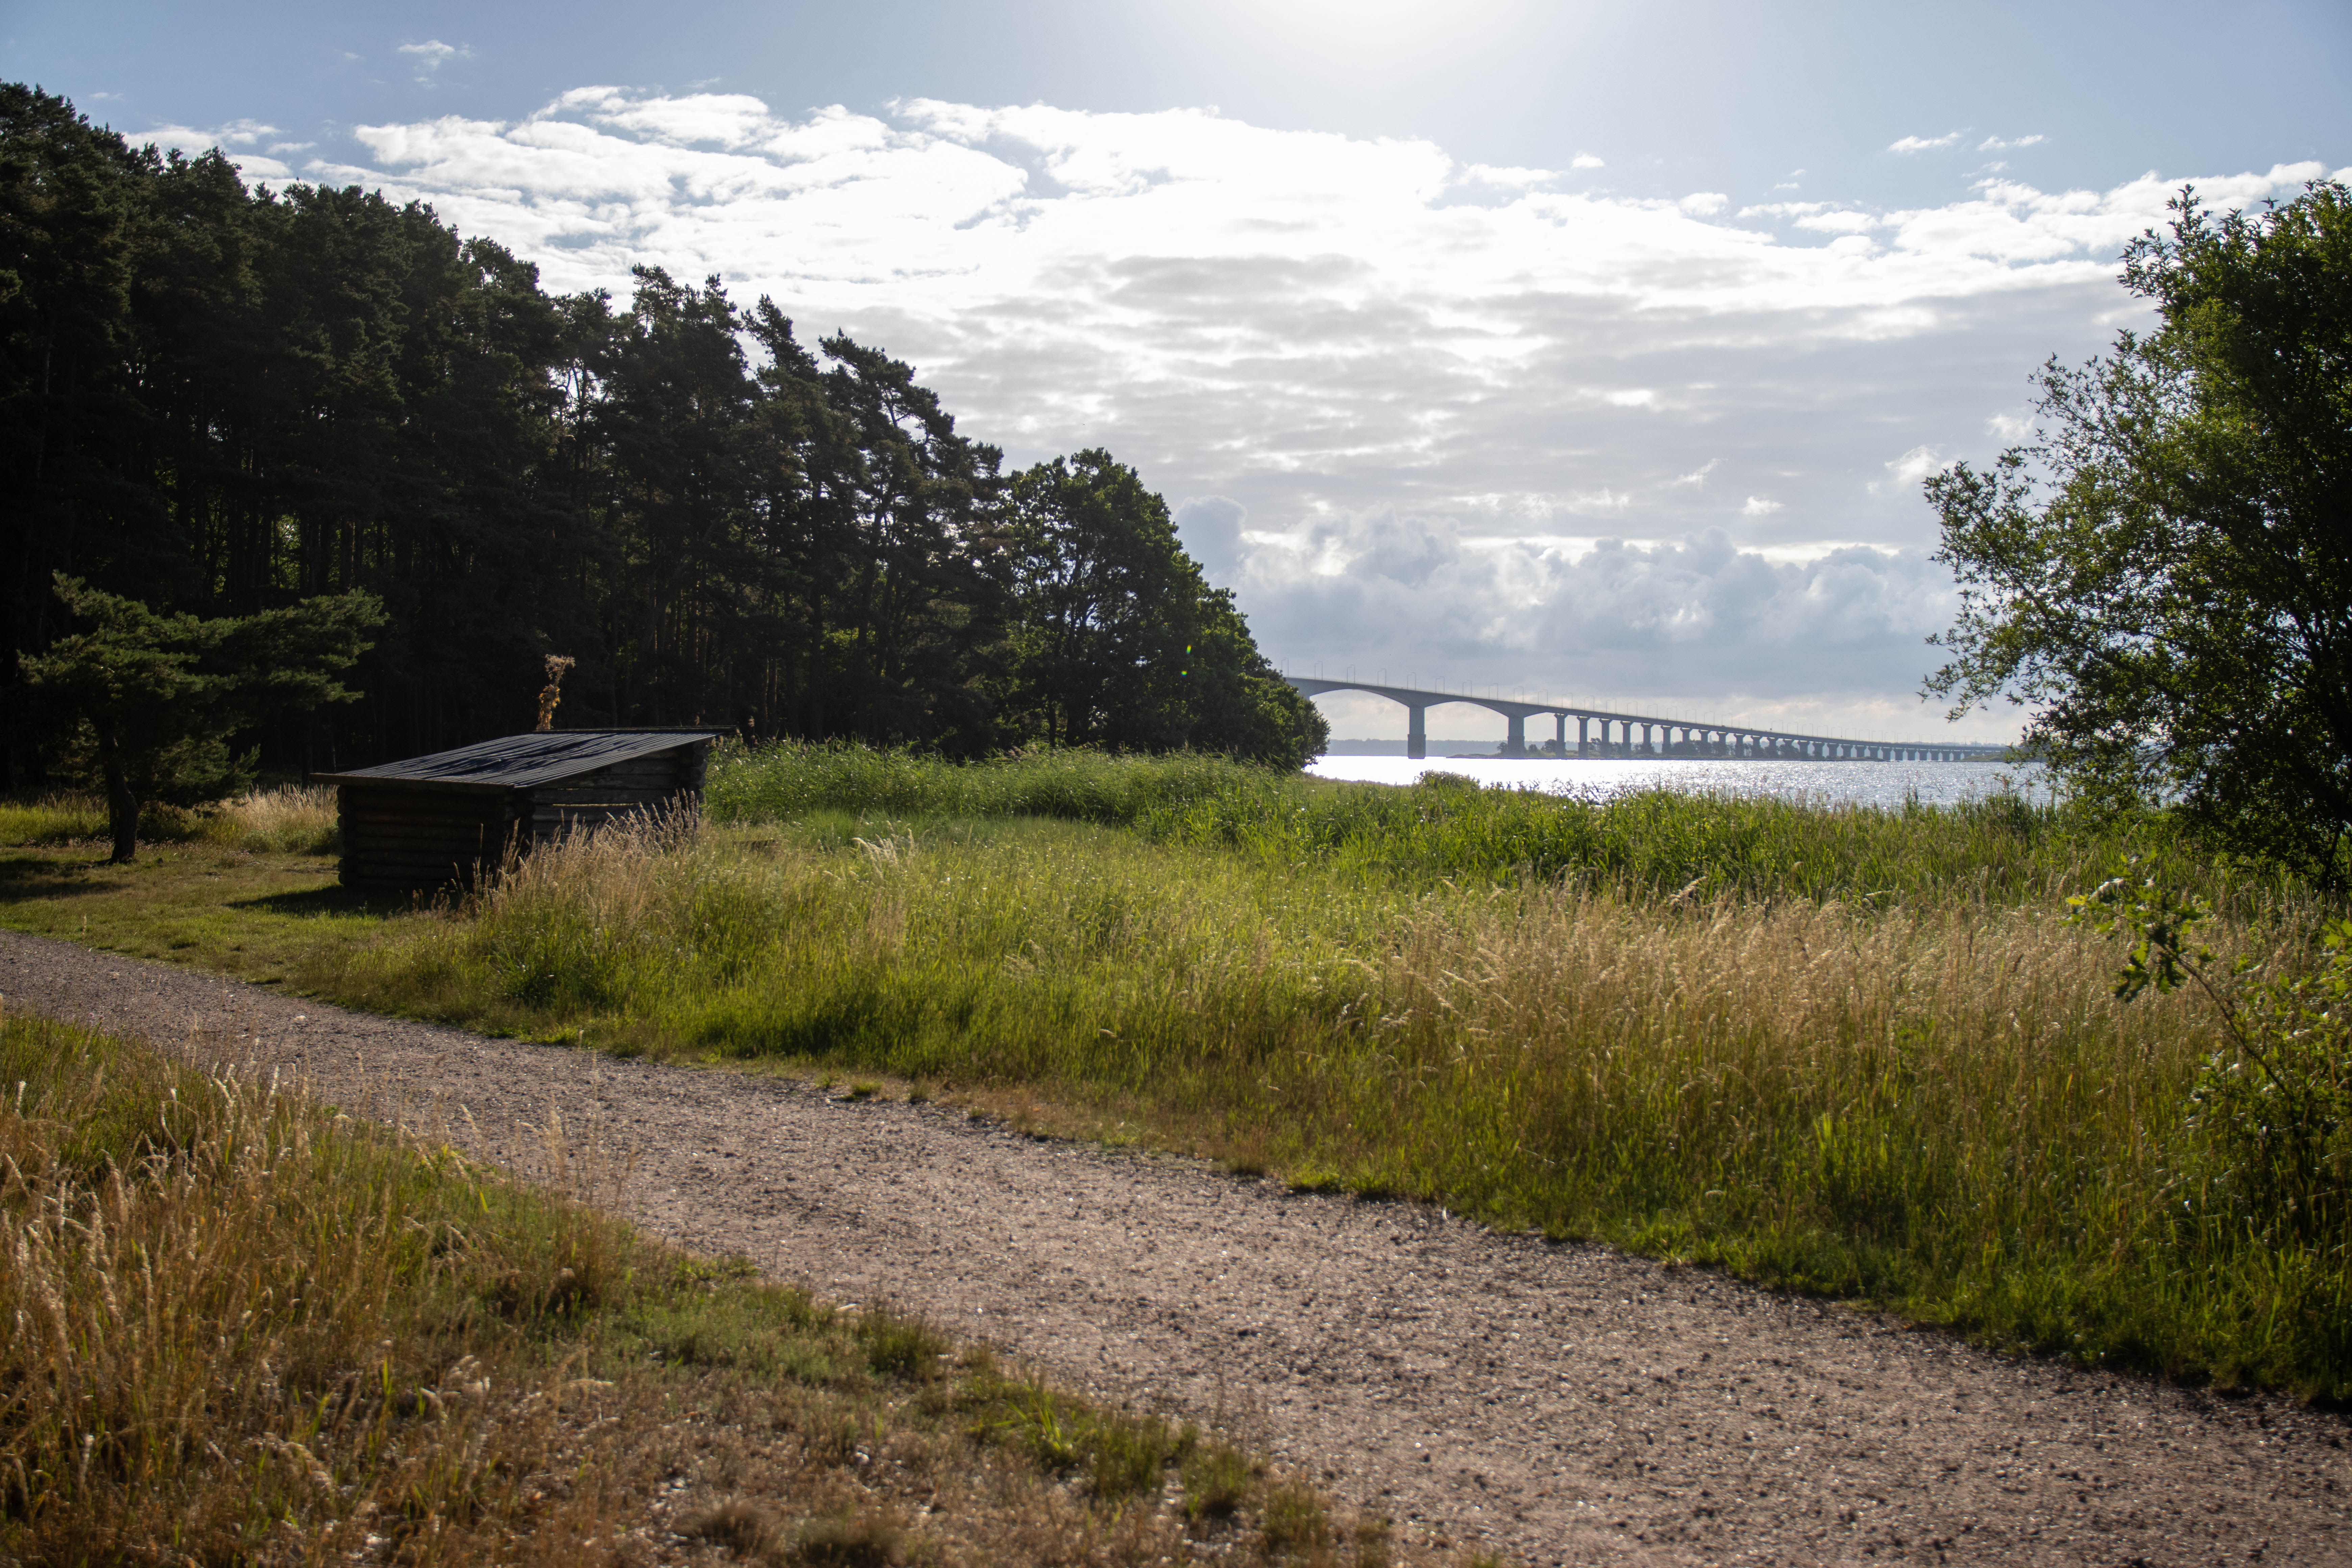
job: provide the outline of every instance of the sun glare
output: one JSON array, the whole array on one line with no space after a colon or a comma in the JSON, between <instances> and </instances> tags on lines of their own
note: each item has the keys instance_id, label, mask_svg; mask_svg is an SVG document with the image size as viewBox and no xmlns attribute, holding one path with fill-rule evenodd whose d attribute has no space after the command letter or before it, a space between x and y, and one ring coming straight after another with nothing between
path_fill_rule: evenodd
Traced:
<instances>
[{"instance_id":1,"label":"sun glare","mask_svg":"<svg viewBox=\"0 0 2352 1568\"><path fill-rule=\"evenodd\" d=\"M1215 0L1200 13L1240 48L1276 52L1291 68L1312 73L1374 69L1385 74L1411 71L1486 46L1532 10L1525 0Z\"/></svg>"}]
</instances>

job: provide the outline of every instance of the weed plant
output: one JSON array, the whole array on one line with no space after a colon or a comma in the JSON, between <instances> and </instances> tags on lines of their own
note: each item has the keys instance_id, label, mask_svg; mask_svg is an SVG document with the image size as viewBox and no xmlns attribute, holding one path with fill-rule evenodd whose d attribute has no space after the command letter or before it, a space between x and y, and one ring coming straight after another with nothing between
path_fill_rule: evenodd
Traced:
<instances>
[{"instance_id":1,"label":"weed plant","mask_svg":"<svg viewBox=\"0 0 2352 1568\"><path fill-rule=\"evenodd\" d=\"M43 1020L0 1019L0 1562L638 1562L644 1534L698 1537L764 1562L1252 1562L1294 1540L1298 1495L1216 1436L1077 1401L887 1309L850 1315L759 1279L750 1264L694 1259L649 1244L596 1209L470 1164L430 1141L320 1110L234 1072L192 1073L138 1046ZM1203 1465L1242 1484L1213 1498L1239 1518L1213 1531L1197 1522ZM593 1181L594 1160L554 1142L541 1175Z\"/></svg>"},{"instance_id":2,"label":"weed plant","mask_svg":"<svg viewBox=\"0 0 2352 1568\"><path fill-rule=\"evenodd\" d=\"M2344 1393L2352 1371L2330 1323L2352 1308L2342 1238L2298 1260L2174 1224L2200 1157L2188 1098L2216 1027L2176 996L2121 1006L2097 936L2064 923L2063 898L2134 833L2184 866L2160 825L2096 828L2013 801L1884 813L1651 796L1601 806L1453 786L1336 792L1192 758L1164 764L1065 755L970 769L815 748L797 820L763 828L642 825L577 839L526 860L488 894L318 981L362 1001L709 1058L762 1058L981 1089L1025 1086L1307 1185L1436 1199L1501 1224L1607 1239L2099 1362ZM2192 868L2234 916L2219 940L2267 973L2300 963L2316 915L2292 889L2209 864ZM764 754L740 760L719 794L729 816L747 817ZM868 777L895 815L859 815L836 803ZM976 814L959 820L900 816L946 800Z\"/></svg>"}]
</instances>

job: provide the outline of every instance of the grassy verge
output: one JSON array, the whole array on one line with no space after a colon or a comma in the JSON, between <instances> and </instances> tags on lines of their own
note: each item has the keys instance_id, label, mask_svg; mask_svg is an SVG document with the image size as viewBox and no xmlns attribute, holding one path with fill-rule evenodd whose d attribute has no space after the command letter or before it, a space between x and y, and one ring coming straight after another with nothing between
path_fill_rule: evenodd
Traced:
<instances>
[{"instance_id":1,"label":"grassy verge","mask_svg":"<svg viewBox=\"0 0 2352 1568\"><path fill-rule=\"evenodd\" d=\"M976 1091L1023 1089L1082 1112L1063 1124L1176 1142L1312 1186L1435 1198L1502 1224L1607 1239L2099 1362L2341 1394L2352 1378L2337 1324L2352 1300L2344 1252L2268 1247L2203 1205L2214 1175L2186 1112L2189 1086L2221 1037L2189 997L2116 1003L2109 949L2061 921L2064 901L2131 848L2233 911L2222 943L2270 968L2300 963L2318 911L2294 889L2196 858L2158 822L2101 826L2011 799L1885 812L1654 795L1600 806L1474 788L1338 789L1210 764L1057 757L963 769L834 749L733 759L713 784L720 831L616 834L539 858L467 913L357 956L326 983L356 997L530 1028L556 1019L612 1048L880 1073Z\"/></svg>"},{"instance_id":2,"label":"grassy verge","mask_svg":"<svg viewBox=\"0 0 2352 1568\"><path fill-rule=\"evenodd\" d=\"M0 926L142 957L197 963L259 984L278 984L336 950L381 941L388 921L416 907L406 895L353 895L339 887L333 791L317 788L262 792L192 813L156 807L142 825L140 859L127 866L111 865L103 803L68 795L0 801Z\"/></svg>"},{"instance_id":3,"label":"grassy verge","mask_svg":"<svg viewBox=\"0 0 2352 1568\"><path fill-rule=\"evenodd\" d=\"M560 1188L593 1180L576 1152L550 1147L551 1191L469 1164L431 1141L356 1121L246 1081L180 1069L141 1046L39 1020L0 1021L0 1319L15 1326L0 1345L0 1559L16 1562L635 1562L685 1559L700 1542L770 1563L1298 1562L1375 1563L1407 1555L1375 1522L1342 1523L1312 1490L1275 1478L1222 1435L1086 1404L890 1310L845 1311L757 1279L749 1265L709 1263L652 1245Z\"/></svg>"},{"instance_id":4,"label":"grassy verge","mask_svg":"<svg viewBox=\"0 0 2352 1568\"><path fill-rule=\"evenodd\" d=\"M1886 812L1657 795L1597 805L1458 785L1336 787L1192 759L1155 763L1060 755L963 768L832 747L730 757L713 774L712 825L640 826L541 853L478 900L379 921L366 941L286 940L286 973L346 1002L682 1059L892 1076L1030 1113L1057 1129L1185 1146L1309 1186L1433 1198L1488 1219L1725 1267L1765 1281L1876 1302L1995 1341L2193 1376L2352 1394L2352 1237L2276 1243L2263 1222L2231 1207L2231 1175L2190 1110L2190 1089L2223 1038L2191 997L2115 1001L2112 949L2059 917L2126 849L2225 910L2216 944L2269 973L2305 964L2321 909L2296 888L2199 857L2160 821L2099 825L2012 799Z\"/></svg>"}]
</instances>

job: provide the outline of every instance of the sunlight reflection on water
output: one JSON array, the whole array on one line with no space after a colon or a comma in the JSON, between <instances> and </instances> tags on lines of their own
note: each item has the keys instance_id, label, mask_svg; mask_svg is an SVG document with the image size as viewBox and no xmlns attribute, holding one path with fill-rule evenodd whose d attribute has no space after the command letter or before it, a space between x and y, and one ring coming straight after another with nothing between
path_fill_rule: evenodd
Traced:
<instances>
[{"instance_id":1,"label":"sunlight reflection on water","mask_svg":"<svg viewBox=\"0 0 2352 1568\"><path fill-rule=\"evenodd\" d=\"M1631 759L1507 759L1493 757L1433 757L1420 761L1394 756L1322 755L1307 771L1326 779L1404 784L1433 770L1465 774L1487 784L1514 785L1600 800L1632 791L1661 789L1899 806L1909 795L1927 804L1944 805L1995 794L2004 783L2029 797L2040 796L2040 764L1999 763L1908 763Z\"/></svg>"}]
</instances>

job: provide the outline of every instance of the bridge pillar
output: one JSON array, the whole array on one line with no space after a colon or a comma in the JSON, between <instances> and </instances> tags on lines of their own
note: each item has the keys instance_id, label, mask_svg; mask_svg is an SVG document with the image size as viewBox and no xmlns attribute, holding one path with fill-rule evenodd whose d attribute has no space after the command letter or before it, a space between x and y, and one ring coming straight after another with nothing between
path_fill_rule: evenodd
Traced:
<instances>
[{"instance_id":1,"label":"bridge pillar","mask_svg":"<svg viewBox=\"0 0 2352 1568\"><path fill-rule=\"evenodd\" d=\"M1514 714L1507 716L1507 734L1503 754L1513 757L1522 757L1526 756L1525 715Z\"/></svg>"},{"instance_id":2,"label":"bridge pillar","mask_svg":"<svg viewBox=\"0 0 2352 1568\"><path fill-rule=\"evenodd\" d=\"M1588 716L1580 715L1578 719L1579 730L1578 756L1582 757L1590 754L1590 741L1588 730L1590 720Z\"/></svg>"},{"instance_id":3,"label":"bridge pillar","mask_svg":"<svg viewBox=\"0 0 2352 1568\"><path fill-rule=\"evenodd\" d=\"M1408 705L1407 757L1414 761L1426 758L1425 706Z\"/></svg>"},{"instance_id":4,"label":"bridge pillar","mask_svg":"<svg viewBox=\"0 0 2352 1568\"><path fill-rule=\"evenodd\" d=\"M1554 755L1566 756L1565 727L1567 715L1563 714L1555 714L1556 734L1553 745Z\"/></svg>"}]
</instances>

